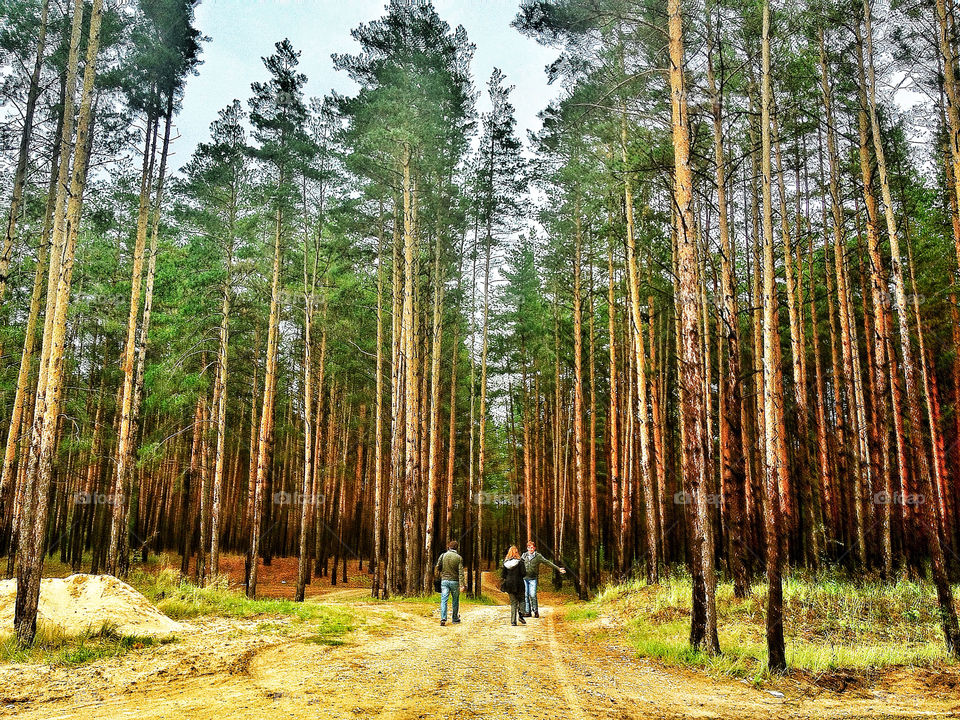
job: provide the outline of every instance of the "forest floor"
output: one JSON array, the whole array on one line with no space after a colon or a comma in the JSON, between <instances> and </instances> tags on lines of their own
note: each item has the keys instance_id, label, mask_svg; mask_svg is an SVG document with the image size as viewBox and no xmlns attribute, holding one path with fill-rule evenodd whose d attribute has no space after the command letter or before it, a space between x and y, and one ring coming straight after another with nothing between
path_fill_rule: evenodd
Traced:
<instances>
[{"instance_id":1,"label":"forest floor","mask_svg":"<svg viewBox=\"0 0 960 720\"><path fill-rule=\"evenodd\" d=\"M581 620L567 620L569 596L542 593L542 617L517 628L510 625L508 606L469 603L461 606L462 624L439 627L436 605L408 600L371 601L365 574L355 573L347 586L315 581L309 604L351 618L349 631L337 638L323 634L322 618L201 616L187 621L188 630L175 643L153 646L72 668L33 663L0 666L0 717L53 718L278 718L532 718L611 718L843 718L960 717L960 673L957 669L889 671L868 681L823 687L806 679L787 677L755 686L743 680L713 677L695 669L668 666L636 655L623 631L608 625L599 639ZM265 573L278 595L286 595L289 569L277 561ZM497 602L503 601L487 575L484 590Z\"/></svg>"}]
</instances>

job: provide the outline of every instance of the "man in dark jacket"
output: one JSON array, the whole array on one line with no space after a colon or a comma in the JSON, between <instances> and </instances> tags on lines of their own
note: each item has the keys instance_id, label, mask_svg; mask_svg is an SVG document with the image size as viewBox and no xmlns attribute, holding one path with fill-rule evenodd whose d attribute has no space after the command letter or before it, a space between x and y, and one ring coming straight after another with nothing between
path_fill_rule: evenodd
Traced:
<instances>
[{"instance_id":1,"label":"man in dark jacket","mask_svg":"<svg viewBox=\"0 0 960 720\"><path fill-rule=\"evenodd\" d=\"M441 626L446 625L448 603L448 599L452 594L452 623L460 623L459 610L459 589L463 579L463 561L457 550L459 544L455 541L451 541L448 545L448 550L439 557L435 569L436 574L440 577L441 587L441 603L440 607L441 617Z\"/></svg>"},{"instance_id":2,"label":"man in dark jacket","mask_svg":"<svg viewBox=\"0 0 960 720\"><path fill-rule=\"evenodd\" d=\"M565 575L566 570L549 561L537 551L535 543L531 540L527 543L527 551L521 556L525 567L524 580L526 598L524 615L528 617L533 616L539 618L539 613L537 597L537 588L540 564L545 564Z\"/></svg>"}]
</instances>

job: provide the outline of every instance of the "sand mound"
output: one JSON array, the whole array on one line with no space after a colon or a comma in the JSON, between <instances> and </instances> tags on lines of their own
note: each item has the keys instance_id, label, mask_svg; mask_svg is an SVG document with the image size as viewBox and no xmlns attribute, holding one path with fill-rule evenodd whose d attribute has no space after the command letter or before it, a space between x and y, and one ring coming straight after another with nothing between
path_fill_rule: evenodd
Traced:
<instances>
[{"instance_id":1,"label":"sand mound","mask_svg":"<svg viewBox=\"0 0 960 720\"><path fill-rule=\"evenodd\" d=\"M93 575L77 574L61 579L42 579L37 623L57 628L66 635L79 635L91 631L96 632L106 625L113 627L121 635L144 636L167 636L184 630L184 626L163 615L149 600L129 585L109 575ZM0 581L0 633L12 632L16 590L16 579Z\"/></svg>"}]
</instances>

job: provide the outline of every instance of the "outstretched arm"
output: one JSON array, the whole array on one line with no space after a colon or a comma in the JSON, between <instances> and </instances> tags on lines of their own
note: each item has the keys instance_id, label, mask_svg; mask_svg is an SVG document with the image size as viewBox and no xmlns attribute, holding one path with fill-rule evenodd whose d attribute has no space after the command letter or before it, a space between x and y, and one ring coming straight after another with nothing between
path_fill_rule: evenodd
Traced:
<instances>
[{"instance_id":1,"label":"outstretched arm","mask_svg":"<svg viewBox=\"0 0 960 720\"><path fill-rule=\"evenodd\" d=\"M555 570L560 572L561 574L565 574L566 572L565 568L560 567L547 559L541 554L540 557L542 558L543 562Z\"/></svg>"}]
</instances>

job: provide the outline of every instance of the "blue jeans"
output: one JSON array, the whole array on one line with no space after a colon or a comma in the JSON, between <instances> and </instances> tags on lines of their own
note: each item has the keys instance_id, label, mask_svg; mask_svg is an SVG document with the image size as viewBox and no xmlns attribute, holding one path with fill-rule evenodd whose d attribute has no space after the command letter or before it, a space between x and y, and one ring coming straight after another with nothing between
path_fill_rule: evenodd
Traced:
<instances>
[{"instance_id":1,"label":"blue jeans","mask_svg":"<svg viewBox=\"0 0 960 720\"><path fill-rule=\"evenodd\" d=\"M459 619L459 582L450 580L441 580L441 605L440 609L441 615L441 620L446 621L447 617L448 599L452 594L452 615L454 620Z\"/></svg>"},{"instance_id":2,"label":"blue jeans","mask_svg":"<svg viewBox=\"0 0 960 720\"><path fill-rule=\"evenodd\" d=\"M525 592L526 599L525 602L525 611L528 615L534 612L538 612L537 591L538 578L524 578Z\"/></svg>"}]
</instances>

